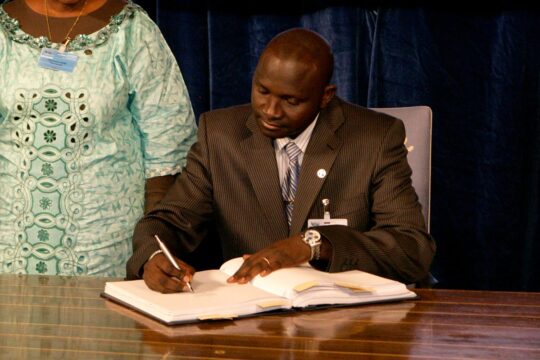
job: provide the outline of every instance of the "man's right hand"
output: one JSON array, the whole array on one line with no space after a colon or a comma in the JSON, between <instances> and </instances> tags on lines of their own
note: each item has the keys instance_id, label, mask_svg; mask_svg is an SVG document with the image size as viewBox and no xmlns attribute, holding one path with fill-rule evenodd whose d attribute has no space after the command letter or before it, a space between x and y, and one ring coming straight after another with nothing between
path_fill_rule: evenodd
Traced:
<instances>
[{"instance_id":1,"label":"man's right hand","mask_svg":"<svg viewBox=\"0 0 540 360\"><path fill-rule=\"evenodd\" d=\"M177 270L168 260L164 254L159 253L146 262L144 266L143 278L146 284L151 289L163 293L173 293L185 291L189 291L187 283L191 281L195 272L194 268L188 264L176 258L175 259L177 263L182 270Z\"/></svg>"}]
</instances>

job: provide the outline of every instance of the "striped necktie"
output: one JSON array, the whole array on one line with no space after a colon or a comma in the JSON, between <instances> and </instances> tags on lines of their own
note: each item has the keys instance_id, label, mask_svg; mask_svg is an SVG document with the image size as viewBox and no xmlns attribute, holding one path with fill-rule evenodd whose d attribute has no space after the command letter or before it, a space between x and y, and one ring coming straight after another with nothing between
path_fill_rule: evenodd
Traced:
<instances>
[{"instance_id":1,"label":"striped necktie","mask_svg":"<svg viewBox=\"0 0 540 360\"><path fill-rule=\"evenodd\" d=\"M286 144L285 150L289 159L289 164L282 187L282 195L284 200L287 217L289 226L290 226L291 222L294 200L298 182L300 171L300 166L298 157L301 152L300 148L292 141Z\"/></svg>"}]
</instances>

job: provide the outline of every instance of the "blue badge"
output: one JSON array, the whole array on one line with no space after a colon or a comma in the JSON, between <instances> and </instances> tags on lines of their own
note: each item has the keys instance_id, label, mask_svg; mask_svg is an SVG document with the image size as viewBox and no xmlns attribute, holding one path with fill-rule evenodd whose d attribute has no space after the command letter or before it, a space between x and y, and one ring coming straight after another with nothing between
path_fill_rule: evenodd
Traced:
<instances>
[{"instance_id":1,"label":"blue badge","mask_svg":"<svg viewBox=\"0 0 540 360\"><path fill-rule=\"evenodd\" d=\"M78 60L78 56L74 54L62 52L54 49L47 48L43 48L39 57L38 66L43 68L61 71L68 72L73 72Z\"/></svg>"}]
</instances>

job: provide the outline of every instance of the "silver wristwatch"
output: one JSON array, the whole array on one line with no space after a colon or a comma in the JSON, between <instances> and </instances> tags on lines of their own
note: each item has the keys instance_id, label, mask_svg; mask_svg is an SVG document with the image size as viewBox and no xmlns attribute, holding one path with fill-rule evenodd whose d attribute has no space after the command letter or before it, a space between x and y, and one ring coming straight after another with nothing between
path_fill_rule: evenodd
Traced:
<instances>
[{"instance_id":1,"label":"silver wristwatch","mask_svg":"<svg viewBox=\"0 0 540 360\"><path fill-rule=\"evenodd\" d=\"M305 243L310 246L311 251L311 255L310 260L319 260L320 256L321 239L321 235L317 230L309 229L308 230L301 234L301 237L304 242Z\"/></svg>"}]
</instances>

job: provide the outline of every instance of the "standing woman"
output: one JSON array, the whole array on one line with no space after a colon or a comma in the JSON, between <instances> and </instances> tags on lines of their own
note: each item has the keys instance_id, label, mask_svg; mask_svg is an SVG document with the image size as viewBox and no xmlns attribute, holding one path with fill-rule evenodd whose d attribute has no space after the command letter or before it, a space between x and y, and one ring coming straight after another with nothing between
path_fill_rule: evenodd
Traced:
<instances>
[{"instance_id":1,"label":"standing woman","mask_svg":"<svg viewBox=\"0 0 540 360\"><path fill-rule=\"evenodd\" d=\"M144 212L159 200L175 175L184 167L186 154L196 137L196 123L186 87L174 57L156 25L139 6L124 0L7 0L0 7L0 272L31 274L125 276L125 263L131 253L131 241L134 225Z\"/></svg>"}]
</instances>

